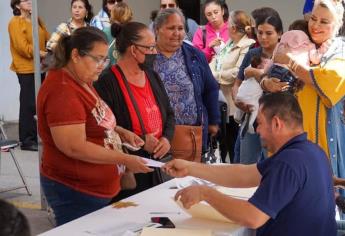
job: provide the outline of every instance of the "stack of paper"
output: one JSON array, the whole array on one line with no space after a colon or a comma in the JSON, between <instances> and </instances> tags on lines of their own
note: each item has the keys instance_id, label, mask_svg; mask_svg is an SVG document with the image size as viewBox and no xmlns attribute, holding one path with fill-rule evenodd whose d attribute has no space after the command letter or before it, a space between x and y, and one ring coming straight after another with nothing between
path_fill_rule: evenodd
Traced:
<instances>
[{"instance_id":1,"label":"stack of paper","mask_svg":"<svg viewBox=\"0 0 345 236\"><path fill-rule=\"evenodd\" d=\"M185 211L193 217L198 218L212 220L223 222L231 223L232 221L225 217L221 214L215 209L208 204L204 202L201 202L192 206L192 207L188 209L184 208L181 202L179 200L175 202Z\"/></svg>"},{"instance_id":2,"label":"stack of paper","mask_svg":"<svg viewBox=\"0 0 345 236\"><path fill-rule=\"evenodd\" d=\"M199 230L185 229L181 229L173 228L175 229L161 228L144 228L140 236L163 236L161 235L168 236L177 236L175 235L182 236L212 236L212 231L210 230Z\"/></svg>"}]
</instances>

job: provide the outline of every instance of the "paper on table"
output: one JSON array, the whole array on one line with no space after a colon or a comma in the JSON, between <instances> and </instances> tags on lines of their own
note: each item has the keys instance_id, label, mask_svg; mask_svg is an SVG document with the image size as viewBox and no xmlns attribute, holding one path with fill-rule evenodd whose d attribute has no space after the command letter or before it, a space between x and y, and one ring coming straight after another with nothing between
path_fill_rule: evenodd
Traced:
<instances>
[{"instance_id":1,"label":"paper on table","mask_svg":"<svg viewBox=\"0 0 345 236\"><path fill-rule=\"evenodd\" d=\"M180 200L176 201L177 205L193 217L198 218L212 220L223 222L232 223L232 221L228 219L221 214L215 209L208 204L206 203L201 202L192 206L192 207L188 209L184 208Z\"/></svg>"},{"instance_id":2,"label":"paper on table","mask_svg":"<svg viewBox=\"0 0 345 236\"><path fill-rule=\"evenodd\" d=\"M146 158L141 158L143 159L147 162L146 165L150 167L158 167L158 168L162 167L165 163L161 162Z\"/></svg>"},{"instance_id":3,"label":"paper on table","mask_svg":"<svg viewBox=\"0 0 345 236\"><path fill-rule=\"evenodd\" d=\"M255 192L257 189L257 187L247 188L230 188L219 186L217 186L216 189L224 194L235 198L247 200L251 197L252 197Z\"/></svg>"},{"instance_id":4,"label":"paper on table","mask_svg":"<svg viewBox=\"0 0 345 236\"><path fill-rule=\"evenodd\" d=\"M144 228L140 236L163 236L161 235L168 236L177 236L175 235L182 236L212 236L212 231L210 230L202 230L184 229L180 229L176 228L172 229L164 228Z\"/></svg>"}]
</instances>

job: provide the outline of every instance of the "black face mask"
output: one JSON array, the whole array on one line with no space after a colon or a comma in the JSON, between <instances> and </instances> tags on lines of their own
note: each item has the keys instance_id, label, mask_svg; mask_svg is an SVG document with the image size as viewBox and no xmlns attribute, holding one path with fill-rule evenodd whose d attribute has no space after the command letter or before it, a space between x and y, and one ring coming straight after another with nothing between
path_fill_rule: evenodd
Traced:
<instances>
[{"instance_id":1,"label":"black face mask","mask_svg":"<svg viewBox=\"0 0 345 236\"><path fill-rule=\"evenodd\" d=\"M153 68L153 64L156 58L157 54L145 54L145 58L143 63L138 63L139 68L144 71L145 70L151 69Z\"/></svg>"}]
</instances>

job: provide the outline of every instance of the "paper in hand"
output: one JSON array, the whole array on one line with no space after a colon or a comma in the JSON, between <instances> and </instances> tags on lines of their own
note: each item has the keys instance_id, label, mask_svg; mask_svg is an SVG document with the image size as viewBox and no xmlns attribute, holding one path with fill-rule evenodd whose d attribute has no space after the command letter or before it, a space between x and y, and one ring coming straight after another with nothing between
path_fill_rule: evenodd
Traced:
<instances>
[{"instance_id":1,"label":"paper in hand","mask_svg":"<svg viewBox=\"0 0 345 236\"><path fill-rule=\"evenodd\" d=\"M152 167L156 167L158 168L162 167L165 163L158 161L156 161L151 159L145 158L141 158L144 159L146 162L146 166Z\"/></svg>"}]
</instances>

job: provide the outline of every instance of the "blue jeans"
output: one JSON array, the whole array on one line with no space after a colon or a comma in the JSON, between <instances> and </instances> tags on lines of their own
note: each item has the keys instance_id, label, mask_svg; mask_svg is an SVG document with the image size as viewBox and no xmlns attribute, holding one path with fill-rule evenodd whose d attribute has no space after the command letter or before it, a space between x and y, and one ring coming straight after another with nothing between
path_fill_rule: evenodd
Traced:
<instances>
[{"instance_id":1,"label":"blue jeans","mask_svg":"<svg viewBox=\"0 0 345 236\"><path fill-rule=\"evenodd\" d=\"M63 224L95 211L104 207L110 202L111 198L102 198L93 196L83 193L77 191L67 186L50 179L41 175L40 178L41 186L49 206L51 207L54 212L57 227Z\"/></svg>"},{"instance_id":2,"label":"blue jeans","mask_svg":"<svg viewBox=\"0 0 345 236\"><path fill-rule=\"evenodd\" d=\"M245 137L241 137L241 132L239 132L236 140L234 154L235 152L234 163L249 164L253 164L258 162L262 157L262 153L263 149L262 150L260 138L258 134L252 134L247 132L244 136Z\"/></svg>"}]
</instances>

